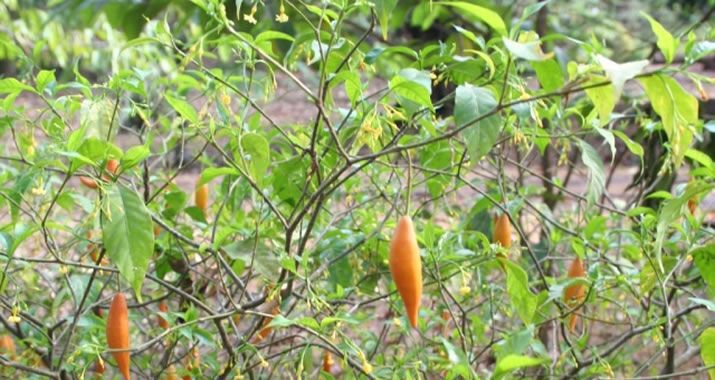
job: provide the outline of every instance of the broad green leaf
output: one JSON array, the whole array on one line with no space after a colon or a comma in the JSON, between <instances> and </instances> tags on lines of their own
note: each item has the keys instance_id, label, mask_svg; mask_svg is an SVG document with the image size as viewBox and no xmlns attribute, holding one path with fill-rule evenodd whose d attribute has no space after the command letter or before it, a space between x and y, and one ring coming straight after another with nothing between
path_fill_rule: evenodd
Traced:
<instances>
[{"instance_id":1,"label":"broad green leaf","mask_svg":"<svg viewBox=\"0 0 715 380\"><path fill-rule=\"evenodd\" d=\"M528 275L520 266L507 259L499 259L500 262L504 264L507 272L507 290L512 306L525 325L529 325L532 321L537 305L537 298L529 289Z\"/></svg>"},{"instance_id":2,"label":"broad green leaf","mask_svg":"<svg viewBox=\"0 0 715 380\"><path fill-rule=\"evenodd\" d=\"M700 344L701 355L704 365L709 367L711 366L715 366L715 327L708 327L703 331L698 340ZM710 378L715 378L715 368L707 370Z\"/></svg>"},{"instance_id":3,"label":"broad green leaf","mask_svg":"<svg viewBox=\"0 0 715 380\"><path fill-rule=\"evenodd\" d=\"M494 373L494 379L499 379L511 372L518 369L523 368L541 365L549 362L549 358L537 358L521 355L508 355L497 362Z\"/></svg>"},{"instance_id":4,"label":"broad green leaf","mask_svg":"<svg viewBox=\"0 0 715 380\"><path fill-rule=\"evenodd\" d=\"M473 86L469 84L457 86L455 100L454 118L458 128L470 123L496 108L497 102L491 91L485 88ZM497 113L476 122L462 131L472 163L475 164L488 153L496 142L501 129L502 119Z\"/></svg>"},{"instance_id":5,"label":"broad green leaf","mask_svg":"<svg viewBox=\"0 0 715 380\"><path fill-rule=\"evenodd\" d=\"M699 183L689 187L681 196L665 201L659 213L658 219L658 223L656 227L655 253L656 259L660 266L661 271L665 271L662 257L662 249L670 224L681 217L683 208L689 199L704 192L712 190L714 186L710 184Z\"/></svg>"},{"instance_id":6,"label":"broad green leaf","mask_svg":"<svg viewBox=\"0 0 715 380\"><path fill-rule=\"evenodd\" d=\"M151 258L154 251L154 242L153 225L149 211L142 200L135 191L122 185L112 184L107 188L107 192L103 201L101 218L104 246L111 261L118 269L120 273L132 286L135 292L137 299L141 301L141 290L144 278Z\"/></svg>"},{"instance_id":7,"label":"broad green leaf","mask_svg":"<svg viewBox=\"0 0 715 380\"><path fill-rule=\"evenodd\" d=\"M496 31L500 36L507 36L507 27L500 15L490 9L486 8L466 2L436 2L433 4L445 5L457 8L478 19L486 24Z\"/></svg>"},{"instance_id":8,"label":"broad green leaf","mask_svg":"<svg viewBox=\"0 0 715 380\"><path fill-rule=\"evenodd\" d=\"M415 69L410 68L401 70L399 74L395 76L391 79L389 84L392 91L400 97L421 106L427 107L432 109L431 94L431 79L427 73Z\"/></svg>"},{"instance_id":9,"label":"broad green leaf","mask_svg":"<svg viewBox=\"0 0 715 380\"><path fill-rule=\"evenodd\" d=\"M101 139L107 139L112 142L119 130L119 117L114 113L115 103L108 99L99 99L93 100L87 99L82 102L80 116L80 127L85 129L85 134L81 137L95 137ZM111 124L111 136L107 137L110 131Z\"/></svg>"},{"instance_id":10,"label":"broad green leaf","mask_svg":"<svg viewBox=\"0 0 715 380\"><path fill-rule=\"evenodd\" d=\"M562 87L564 83L564 76L560 64L553 58L540 61L531 61L530 64L534 69L542 89L548 92L554 91Z\"/></svg>"},{"instance_id":11,"label":"broad green leaf","mask_svg":"<svg viewBox=\"0 0 715 380\"><path fill-rule=\"evenodd\" d=\"M656 36L657 40L656 42L659 49L660 49L668 63L672 62L678 46L678 40L675 39L670 32L665 29L660 23L645 13L641 12L641 13L649 22L653 31Z\"/></svg>"},{"instance_id":12,"label":"broad green leaf","mask_svg":"<svg viewBox=\"0 0 715 380\"><path fill-rule=\"evenodd\" d=\"M362 87L359 74L355 72L347 70L343 70L332 78L330 82L330 89L338 85L344 81L345 91L350 101L354 106L362 97Z\"/></svg>"},{"instance_id":13,"label":"broad green leaf","mask_svg":"<svg viewBox=\"0 0 715 380\"><path fill-rule=\"evenodd\" d=\"M182 117L190 122L194 124L198 124L198 116L193 106L184 99L177 98L169 94L165 94L165 98L172 108Z\"/></svg>"},{"instance_id":14,"label":"broad green leaf","mask_svg":"<svg viewBox=\"0 0 715 380\"><path fill-rule=\"evenodd\" d=\"M617 100L615 97L615 91L613 86L609 84L601 86L589 88L585 91L587 95L594 105L599 117L601 127L610 121L610 115L615 106ZM590 84L601 83L605 81L605 78L599 77L595 77Z\"/></svg>"},{"instance_id":15,"label":"broad green leaf","mask_svg":"<svg viewBox=\"0 0 715 380\"><path fill-rule=\"evenodd\" d=\"M605 181L604 166L599 154L592 146L583 140L579 140L579 145L581 152L581 158L584 164L589 170L589 177L587 195L587 200L592 204L598 202L599 199L605 188Z\"/></svg>"},{"instance_id":16,"label":"broad green leaf","mask_svg":"<svg viewBox=\"0 0 715 380\"><path fill-rule=\"evenodd\" d=\"M644 88L646 93L652 104L653 108L661 118L664 130L671 145L671 152L675 166L680 167L685 153L693 140L693 134L691 127L698 123L698 101L694 96L684 90L676 80L666 75L659 74L639 79Z\"/></svg>"},{"instance_id":17,"label":"broad green leaf","mask_svg":"<svg viewBox=\"0 0 715 380\"><path fill-rule=\"evenodd\" d=\"M268 141L261 135L256 133L246 133L241 138L241 144L242 150L240 159L245 163L247 169L256 183L260 184L264 183L266 171L270 165L270 149Z\"/></svg>"},{"instance_id":18,"label":"broad green leaf","mask_svg":"<svg viewBox=\"0 0 715 380\"><path fill-rule=\"evenodd\" d=\"M696 248L689 253L693 258L694 262L706 284L712 289L715 290L715 244L710 244L705 246Z\"/></svg>"},{"instance_id":19,"label":"broad green leaf","mask_svg":"<svg viewBox=\"0 0 715 380\"><path fill-rule=\"evenodd\" d=\"M19 92L24 90L29 91L35 91L32 87L25 84L21 82L14 78L4 78L0 80L0 94L10 93L14 93Z\"/></svg>"},{"instance_id":20,"label":"broad green leaf","mask_svg":"<svg viewBox=\"0 0 715 380\"><path fill-rule=\"evenodd\" d=\"M36 80L36 88L38 93L42 93L47 87L56 81L54 73L54 70L43 70L38 73Z\"/></svg>"},{"instance_id":21,"label":"broad green leaf","mask_svg":"<svg viewBox=\"0 0 715 380\"><path fill-rule=\"evenodd\" d=\"M689 158L708 168L713 166L713 162L711 158L706 154L698 150L693 148L689 148L685 153L685 157Z\"/></svg>"},{"instance_id":22,"label":"broad green leaf","mask_svg":"<svg viewBox=\"0 0 715 380\"><path fill-rule=\"evenodd\" d=\"M149 156L150 150L146 146L142 145L138 145L128 149L121 159L121 165L124 169L128 169L134 167L140 163Z\"/></svg>"},{"instance_id":23,"label":"broad green leaf","mask_svg":"<svg viewBox=\"0 0 715 380\"><path fill-rule=\"evenodd\" d=\"M200 176L200 178L196 186L200 186L211 181L213 179L221 176L228 175L237 175L240 173L236 169L229 167L216 168L214 167L211 167L204 169Z\"/></svg>"},{"instance_id":24,"label":"broad green leaf","mask_svg":"<svg viewBox=\"0 0 715 380\"><path fill-rule=\"evenodd\" d=\"M397 0L375 0L374 2L380 26L380 28L383 40L387 41L387 39L389 28L389 22L393 11L397 3Z\"/></svg>"},{"instance_id":25,"label":"broad green leaf","mask_svg":"<svg viewBox=\"0 0 715 380\"><path fill-rule=\"evenodd\" d=\"M521 355L528 349L532 341L534 334L534 325L528 325L527 327L511 334L505 339L495 345L494 350L498 361L501 359L511 355Z\"/></svg>"},{"instance_id":26,"label":"broad green leaf","mask_svg":"<svg viewBox=\"0 0 715 380\"><path fill-rule=\"evenodd\" d=\"M644 151L642 146L631 139L623 132L618 130L613 130L614 135L621 139L626 145L626 146L631 153L639 157L643 164L643 159Z\"/></svg>"}]
</instances>

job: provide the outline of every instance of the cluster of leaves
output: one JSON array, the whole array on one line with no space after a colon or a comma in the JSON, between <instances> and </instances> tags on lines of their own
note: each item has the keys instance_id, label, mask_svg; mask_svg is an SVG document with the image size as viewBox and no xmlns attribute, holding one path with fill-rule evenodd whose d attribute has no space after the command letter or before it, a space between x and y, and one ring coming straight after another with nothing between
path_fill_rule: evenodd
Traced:
<instances>
[{"instance_id":1,"label":"cluster of leaves","mask_svg":"<svg viewBox=\"0 0 715 380\"><path fill-rule=\"evenodd\" d=\"M646 13L639 19L665 63L654 67L639 45L630 62L618 63L600 39L582 40L583 32L552 34L535 22L559 11L548 0L524 7L505 8L466 1L360 1L266 2L195 0L189 3L68 1L60 11L79 14L77 22L106 28L81 43L49 30L47 40L59 69L47 69L44 47L28 48L23 29L0 36L0 53L20 68L18 75L0 81L0 165L0 323L19 345L18 354L0 354L0 372L52 378L75 378L93 372L100 356L109 362L102 315L116 291L129 294L133 371L139 377L160 378L170 371L199 378L316 377L372 378L549 376L563 378L664 373L669 376L703 373L715 365L712 291L715 287L715 246L702 210L688 211L712 191L715 164L698 148L714 125L701 119L698 100L683 83L700 90L715 81L691 68L715 52L705 14L675 34ZM424 270L424 297L418 328L411 330L387 268L388 240L398 216L408 212L416 222ZM75 43L88 50L100 40L109 45L96 65L107 70L106 79L88 80L92 67L60 59L58 48ZM491 241L493 216L507 212L515 230L507 261L497 261L502 249ZM7 18L51 20L48 12L11 3L1 5ZM577 282L588 286L582 305L564 304L564 288ZM588 278L567 280L565 267L578 255L587 265ZM210 183L210 206L205 209L192 204L193 191ZM635 167L639 174L629 188L612 180ZM577 334L569 333L563 324L573 312L583 320ZM324 351L332 353L337 365L320 366ZM98 189L82 188L79 177L94 178ZM107 161L119 160L117 173L106 175Z\"/></svg>"}]
</instances>

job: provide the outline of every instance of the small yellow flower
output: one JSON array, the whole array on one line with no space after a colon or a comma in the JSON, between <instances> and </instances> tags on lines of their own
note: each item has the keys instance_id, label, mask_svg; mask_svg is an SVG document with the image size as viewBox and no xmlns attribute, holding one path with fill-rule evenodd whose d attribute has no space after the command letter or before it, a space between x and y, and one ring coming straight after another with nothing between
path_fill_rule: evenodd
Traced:
<instances>
[{"instance_id":1,"label":"small yellow flower","mask_svg":"<svg viewBox=\"0 0 715 380\"><path fill-rule=\"evenodd\" d=\"M257 25L257 20L255 19L255 15L257 11L257 2L252 8L250 14L244 14L243 19L248 22L255 25L256 23Z\"/></svg>"},{"instance_id":2,"label":"small yellow flower","mask_svg":"<svg viewBox=\"0 0 715 380\"><path fill-rule=\"evenodd\" d=\"M269 363L266 360L262 359L260 365L260 366L264 368L268 368L269 367Z\"/></svg>"},{"instance_id":3,"label":"small yellow flower","mask_svg":"<svg viewBox=\"0 0 715 380\"><path fill-rule=\"evenodd\" d=\"M276 21L280 23L284 23L290 20L289 19L288 15L285 12L285 8L283 3L282 1L279 10L279 14L276 15Z\"/></svg>"},{"instance_id":4,"label":"small yellow flower","mask_svg":"<svg viewBox=\"0 0 715 380\"><path fill-rule=\"evenodd\" d=\"M398 327L402 327L402 322L400 318L394 318L393 321L394 325Z\"/></svg>"},{"instance_id":5,"label":"small yellow flower","mask_svg":"<svg viewBox=\"0 0 715 380\"><path fill-rule=\"evenodd\" d=\"M43 196L47 193L46 192L43 186L41 180L40 183L35 187L31 189L31 193L36 196Z\"/></svg>"},{"instance_id":6,"label":"small yellow flower","mask_svg":"<svg viewBox=\"0 0 715 380\"><path fill-rule=\"evenodd\" d=\"M20 313L20 307L16 305L12 308L11 316L8 317L8 322L13 323L20 323L21 319L19 315Z\"/></svg>"},{"instance_id":7,"label":"small yellow flower","mask_svg":"<svg viewBox=\"0 0 715 380\"><path fill-rule=\"evenodd\" d=\"M471 288L469 286L463 285L459 290L459 292L461 296L465 296L469 294L471 292Z\"/></svg>"},{"instance_id":8,"label":"small yellow flower","mask_svg":"<svg viewBox=\"0 0 715 380\"><path fill-rule=\"evenodd\" d=\"M231 102L231 97L225 93L221 95L220 100L223 105L227 107L230 106Z\"/></svg>"},{"instance_id":9,"label":"small yellow flower","mask_svg":"<svg viewBox=\"0 0 715 380\"><path fill-rule=\"evenodd\" d=\"M358 351L358 355L362 363L362 367L363 371L367 374L370 374L373 370L373 366L370 364L362 351Z\"/></svg>"}]
</instances>

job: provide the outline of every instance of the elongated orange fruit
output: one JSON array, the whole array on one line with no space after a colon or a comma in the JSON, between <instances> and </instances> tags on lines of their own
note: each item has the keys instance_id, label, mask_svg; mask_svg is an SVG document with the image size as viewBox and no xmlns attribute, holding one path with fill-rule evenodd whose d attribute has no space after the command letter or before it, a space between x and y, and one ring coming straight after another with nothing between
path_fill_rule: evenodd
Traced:
<instances>
[{"instance_id":1,"label":"elongated orange fruit","mask_svg":"<svg viewBox=\"0 0 715 380\"><path fill-rule=\"evenodd\" d=\"M204 211L207 209L208 205L209 189L208 184L204 184L196 189L195 196L195 206Z\"/></svg>"},{"instance_id":2,"label":"elongated orange fruit","mask_svg":"<svg viewBox=\"0 0 715 380\"><path fill-rule=\"evenodd\" d=\"M689 211L691 215L695 215L695 213L697 206L697 198L695 197L693 197L688 200L687 205Z\"/></svg>"},{"instance_id":3,"label":"elongated orange fruit","mask_svg":"<svg viewBox=\"0 0 715 380\"><path fill-rule=\"evenodd\" d=\"M164 319L160 314L158 317L158 324L161 328L166 329L170 328L169 327L168 321ZM166 313L168 312L168 306L165 301L160 301L159 305L158 306L159 311Z\"/></svg>"},{"instance_id":4,"label":"elongated orange fruit","mask_svg":"<svg viewBox=\"0 0 715 380\"><path fill-rule=\"evenodd\" d=\"M512 243L511 232L511 224L508 215L505 213L497 217L495 222L493 234L493 241L497 243L506 248L510 248Z\"/></svg>"},{"instance_id":5,"label":"elongated orange fruit","mask_svg":"<svg viewBox=\"0 0 715 380\"><path fill-rule=\"evenodd\" d=\"M115 159L111 159L107 161L106 168L106 172L110 173L113 176L117 174L119 166L119 161ZM103 175L103 179L106 181L110 181L110 177L106 175Z\"/></svg>"},{"instance_id":6,"label":"elongated orange fruit","mask_svg":"<svg viewBox=\"0 0 715 380\"><path fill-rule=\"evenodd\" d=\"M564 296L564 302L572 308L582 302L585 296L586 289L584 284L575 284L567 287ZM585 269L583 263L580 258L576 257L572 262L568 271L568 277L569 279L585 277ZM574 310L571 314L569 320L569 331L573 332L575 329L578 317Z\"/></svg>"},{"instance_id":7,"label":"elongated orange fruit","mask_svg":"<svg viewBox=\"0 0 715 380\"><path fill-rule=\"evenodd\" d=\"M122 349L127 350L130 348L128 311L126 300L122 293L117 293L114 297L109 310L106 327L106 335L109 348L114 349ZM128 350L121 352L111 352L117 362L118 368L125 380L130 380L130 354Z\"/></svg>"},{"instance_id":8,"label":"elongated orange fruit","mask_svg":"<svg viewBox=\"0 0 715 380\"><path fill-rule=\"evenodd\" d=\"M115 159L111 159L106 162L105 171L112 174L116 176L119 165L119 161ZM91 189L98 189L98 184L96 180L92 178L84 176L80 176L80 182L85 186ZM102 178L105 181L110 181L110 177L103 173Z\"/></svg>"},{"instance_id":9,"label":"elongated orange fruit","mask_svg":"<svg viewBox=\"0 0 715 380\"><path fill-rule=\"evenodd\" d=\"M417 323L422 293L422 267L420 253L412 221L409 216L402 216L399 220L393 235L390 246L389 265L392 276L405 307L409 321L412 327L416 327Z\"/></svg>"},{"instance_id":10,"label":"elongated orange fruit","mask_svg":"<svg viewBox=\"0 0 715 380\"><path fill-rule=\"evenodd\" d=\"M263 340L267 337L272 333L272 327L268 327L273 318L271 317L265 317L262 323L262 327L255 337L253 341L255 343L261 342ZM274 316L280 314L280 307L281 306L277 305L273 307L271 314Z\"/></svg>"},{"instance_id":11,"label":"elongated orange fruit","mask_svg":"<svg viewBox=\"0 0 715 380\"><path fill-rule=\"evenodd\" d=\"M10 356L14 356L16 352L16 347L14 341L11 336L7 335L3 335L1 336L0 337L0 354L6 354Z\"/></svg>"},{"instance_id":12,"label":"elongated orange fruit","mask_svg":"<svg viewBox=\"0 0 715 380\"><path fill-rule=\"evenodd\" d=\"M83 176L80 177L80 182L85 186L88 188L93 189L97 189L98 186L96 181L93 179L89 177Z\"/></svg>"},{"instance_id":13,"label":"elongated orange fruit","mask_svg":"<svg viewBox=\"0 0 715 380\"><path fill-rule=\"evenodd\" d=\"M322 363L322 370L326 372L331 373L331 370L334 363L334 361L330 352L326 350L323 354Z\"/></svg>"}]
</instances>

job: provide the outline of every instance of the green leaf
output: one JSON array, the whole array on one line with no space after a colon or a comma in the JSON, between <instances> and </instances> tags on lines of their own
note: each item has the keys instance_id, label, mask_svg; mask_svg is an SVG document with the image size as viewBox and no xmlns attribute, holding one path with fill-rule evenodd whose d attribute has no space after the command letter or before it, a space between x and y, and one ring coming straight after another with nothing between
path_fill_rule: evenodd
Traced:
<instances>
[{"instance_id":1,"label":"green leaf","mask_svg":"<svg viewBox=\"0 0 715 380\"><path fill-rule=\"evenodd\" d=\"M677 263L677 259L673 257L663 257L663 269L651 266L649 261L640 272L640 289L641 295L644 295L653 289L659 283L658 278L662 280L665 275L672 270Z\"/></svg>"},{"instance_id":2,"label":"green leaf","mask_svg":"<svg viewBox=\"0 0 715 380\"><path fill-rule=\"evenodd\" d=\"M525 325L529 325L532 321L537 305L537 298L529 289L528 275L520 266L507 259L499 259L505 266L507 273L507 291L513 307Z\"/></svg>"},{"instance_id":3,"label":"green leaf","mask_svg":"<svg viewBox=\"0 0 715 380\"><path fill-rule=\"evenodd\" d=\"M673 61L678 45L678 40L675 39L670 32L665 29L661 24L650 16L643 12L640 14L645 17L649 22L653 31L657 38L657 45L663 54L668 64Z\"/></svg>"},{"instance_id":4,"label":"green leaf","mask_svg":"<svg viewBox=\"0 0 715 380\"><path fill-rule=\"evenodd\" d=\"M543 61L534 61L530 62L536 73L537 77L542 89L548 92L554 91L562 87L564 83L564 77L561 66L555 59L551 58Z\"/></svg>"},{"instance_id":5,"label":"green leaf","mask_svg":"<svg viewBox=\"0 0 715 380\"><path fill-rule=\"evenodd\" d=\"M213 179L221 176L228 175L237 175L240 173L235 169L230 167L226 167L218 168L211 167L204 169L196 186L200 186L211 181Z\"/></svg>"},{"instance_id":6,"label":"green leaf","mask_svg":"<svg viewBox=\"0 0 715 380\"><path fill-rule=\"evenodd\" d=\"M274 40L285 40L293 42L295 39L294 37L282 32L270 30L260 33L255 39L255 44L261 44L262 42L266 42Z\"/></svg>"},{"instance_id":7,"label":"green leaf","mask_svg":"<svg viewBox=\"0 0 715 380\"><path fill-rule=\"evenodd\" d=\"M56 81L54 73L54 70L43 70L38 73L36 80L36 88L38 93L42 93L45 88Z\"/></svg>"},{"instance_id":8,"label":"green leaf","mask_svg":"<svg viewBox=\"0 0 715 380\"><path fill-rule=\"evenodd\" d=\"M354 106L362 97L362 87L359 74L355 72L347 70L343 70L332 78L330 82L330 87L332 88L343 82L345 86L345 91L350 101Z\"/></svg>"},{"instance_id":9,"label":"green leaf","mask_svg":"<svg viewBox=\"0 0 715 380\"><path fill-rule=\"evenodd\" d=\"M703 360L704 365L709 367L715 365L715 327L708 327L703 331L698 340L699 340L701 352L701 356ZM715 378L715 368L707 370L710 378Z\"/></svg>"},{"instance_id":10,"label":"green leaf","mask_svg":"<svg viewBox=\"0 0 715 380\"><path fill-rule=\"evenodd\" d=\"M25 90L34 92L33 88L21 82L14 78L4 78L0 80L0 94L11 93L19 92Z\"/></svg>"},{"instance_id":11,"label":"green leaf","mask_svg":"<svg viewBox=\"0 0 715 380\"><path fill-rule=\"evenodd\" d=\"M618 130L613 130L613 134L622 140L625 144L628 150L633 154L639 157L642 164L643 160L644 151L642 146L631 139L623 132Z\"/></svg>"},{"instance_id":12,"label":"green leaf","mask_svg":"<svg viewBox=\"0 0 715 380\"><path fill-rule=\"evenodd\" d=\"M678 168L682 163L685 152L693 140L693 133L689 127L696 125L698 121L698 101L694 96L684 90L676 80L668 76L660 74L639 79L645 90L646 94L650 100L655 111L661 118L664 130L671 145L671 152L674 163Z\"/></svg>"},{"instance_id":13,"label":"green leaf","mask_svg":"<svg viewBox=\"0 0 715 380\"><path fill-rule=\"evenodd\" d=\"M694 262L706 284L712 289L715 290L715 244L710 244L705 246L696 248L689 253L693 258Z\"/></svg>"},{"instance_id":14,"label":"green leaf","mask_svg":"<svg viewBox=\"0 0 715 380\"><path fill-rule=\"evenodd\" d=\"M141 288L151 258L154 250L154 244L153 225L149 211L142 200L135 191L124 186L112 183L108 188L103 203L101 217L104 246L111 261L118 269L120 273L132 286L139 301L141 301Z\"/></svg>"},{"instance_id":15,"label":"green leaf","mask_svg":"<svg viewBox=\"0 0 715 380\"><path fill-rule=\"evenodd\" d=\"M497 362L503 358L512 355L520 355L527 350L532 342L534 331L534 325L528 325L527 327L511 334L505 339L495 345L494 349L495 355L497 358Z\"/></svg>"},{"instance_id":16,"label":"green leaf","mask_svg":"<svg viewBox=\"0 0 715 380\"><path fill-rule=\"evenodd\" d=\"M615 93L614 87L610 84L601 86L589 88L585 90L587 95L594 105L598 114L601 127L610 121L610 115L616 104ZM599 77L595 77L589 84L601 83L605 81L605 78Z\"/></svg>"},{"instance_id":17,"label":"green leaf","mask_svg":"<svg viewBox=\"0 0 715 380\"><path fill-rule=\"evenodd\" d=\"M250 173L256 183L260 184L264 183L266 171L270 165L270 149L268 141L263 136L256 133L246 133L241 138L242 153L241 158L245 164L247 169Z\"/></svg>"},{"instance_id":18,"label":"green leaf","mask_svg":"<svg viewBox=\"0 0 715 380\"><path fill-rule=\"evenodd\" d=\"M380 25L380 28L383 40L387 41L387 39L389 28L389 22L393 11L397 3L397 0L374 0L376 11Z\"/></svg>"},{"instance_id":19,"label":"green leaf","mask_svg":"<svg viewBox=\"0 0 715 380\"><path fill-rule=\"evenodd\" d=\"M578 140L581 153L581 158L584 164L589 170L589 179L587 197L588 202L592 204L598 201L605 188L605 182L604 165L597 151L586 142L582 140Z\"/></svg>"},{"instance_id":20,"label":"green leaf","mask_svg":"<svg viewBox=\"0 0 715 380\"><path fill-rule=\"evenodd\" d=\"M686 55L689 62L694 62L698 60L708 56L715 53L715 41L701 41L694 44L692 48Z\"/></svg>"},{"instance_id":21,"label":"green leaf","mask_svg":"<svg viewBox=\"0 0 715 380\"><path fill-rule=\"evenodd\" d=\"M687 298L695 304L703 305L704 306L709 310L715 312L715 302L706 299L690 297L691 298Z\"/></svg>"},{"instance_id":22,"label":"green leaf","mask_svg":"<svg viewBox=\"0 0 715 380\"><path fill-rule=\"evenodd\" d=\"M95 137L95 138L113 140L119 129L119 119L114 112L115 102L105 98L103 99L87 99L82 102L80 121L80 127L85 129L84 135L79 136L82 138ZM111 136L107 137L110 131L111 124Z\"/></svg>"},{"instance_id":23,"label":"green leaf","mask_svg":"<svg viewBox=\"0 0 715 380\"><path fill-rule=\"evenodd\" d=\"M149 148L143 145L137 145L128 149L121 159L121 165L125 170L134 167L140 163L149 156L150 152Z\"/></svg>"},{"instance_id":24,"label":"green leaf","mask_svg":"<svg viewBox=\"0 0 715 380\"><path fill-rule=\"evenodd\" d=\"M409 68L401 70L399 74L393 77L390 81L390 89L403 99L410 101L422 106L432 109L431 94L431 81L427 73L415 69Z\"/></svg>"},{"instance_id":25,"label":"green leaf","mask_svg":"<svg viewBox=\"0 0 715 380\"><path fill-rule=\"evenodd\" d=\"M497 106L497 102L491 91L485 88L473 86L469 84L465 84L457 87L456 91L454 117L457 127L461 127L494 110ZM491 149L496 142L501 129L502 120L498 114L494 114L479 121L468 127L461 132L466 142L469 153L473 164L478 163Z\"/></svg>"},{"instance_id":26,"label":"green leaf","mask_svg":"<svg viewBox=\"0 0 715 380\"><path fill-rule=\"evenodd\" d=\"M711 158L706 154L698 150L693 148L689 148L685 153L685 157L687 157L695 161L708 168L713 167L713 162Z\"/></svg>"},{"instance_id":27,"label":"green leaf","mask_svg":"<svg viewBox=\"0 0 715 380\"><path fill-rule=\"evenodd\" d=\"M280 314L277 314L272 318L270 323L267 326L274 328L279 327L287 327L295 324L297 323L293 320L289 319Z\"/></svg>"},{"instance_id":28,"label":"green leaf","mask_svg":"<svg viewBox=\"0 0 715 380\"><path fill-rule=\"evenodd\" d=\"M193 106L186 101L182 99L180 99L168 94L165 94L165 98L172 108L181 116L185 119L194 124L198 124L198 116Z\"/></svg>"},{"instance_id":29,"label":"green leaf","mask_svg":"<svg viewBox=\"0 0 715 380\"><path fill-rule=\"evenodd\" d=\"M489 9L466 2L436 2L433 4L455 7L480 20L496 31L499 35L503 36L507 35L507 27L500 15Z\"/></svg>"},{"instance_id":30,"label":"green leaf","mask_svg":"<svg viewBox=\"0 0 715 380\"><path fill-rule=\"evenodd\" d=\"M521 355L508 355L497 362L494 373L494 379L498 379L503 377L507 374L517 369L541 365L548 362L549 358L537 358Z\"/></svg>"},{"instance_id":31,"label":"green leaf","mask_svg":"<svg viewBox=\"0 0 715 380\"><path fill-rule=\"evenodd\" d=\"M689 199L706 191L711 191L714 186L710 184L699 183L689 187L681 196L665 201L660 211L658 218L658 223L656 227L655 252L656 259L660 266L661 271L665 271L662 258L662 249L669 225L681 217L683 208Z\"/></svg>"}]
</instances>

